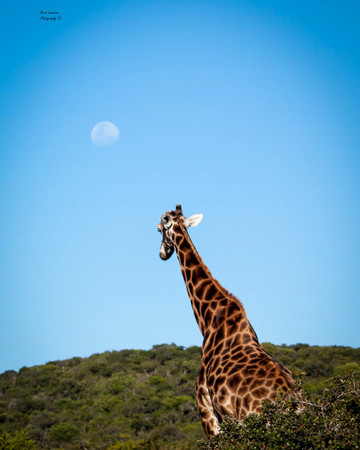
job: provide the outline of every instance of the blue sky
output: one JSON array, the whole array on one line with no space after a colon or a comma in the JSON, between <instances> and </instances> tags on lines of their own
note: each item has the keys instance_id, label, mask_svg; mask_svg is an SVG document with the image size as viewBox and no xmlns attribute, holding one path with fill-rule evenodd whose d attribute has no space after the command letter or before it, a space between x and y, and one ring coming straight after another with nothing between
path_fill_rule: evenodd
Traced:
<instances>
[{"instance_id":1,"label":"blue sky","mask_svg":"<svg viewBox=\"0 0 360 450\"><path fill-rule=\"evenodd\" d=\"M204 213L202 224L190 231L193 242L215 277L242 301L261 342L359 346L360 285L359 281L360 207L359 146L360 6L354 1L164 1L160 0L51 2L32 1L2 4L0 51L0 130L1 134L0 171L1 256L0 269L0 371L109 350L129 348L151 348L154 344L202 345L176 258L164 262L159 259L160 237L156 228L162 213L181 203L185 215ZM91 129L99 121L111 121L121 130L118 142L109 148L96 147L90 140ZM63 19L53 22L40 20L40 10L58 11Z\"/></svg>"}]
</instances>

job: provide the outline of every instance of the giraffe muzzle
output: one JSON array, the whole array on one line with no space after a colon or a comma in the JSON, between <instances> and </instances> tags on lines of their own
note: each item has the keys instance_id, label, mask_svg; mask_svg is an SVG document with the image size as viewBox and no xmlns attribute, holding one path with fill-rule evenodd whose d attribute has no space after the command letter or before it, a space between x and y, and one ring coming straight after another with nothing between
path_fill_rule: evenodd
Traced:
<instances>
[{"instance_id":1,"label":"giraffe muzzle","mask_svg":"<svg viewBox=\"0 0 360 450\"><path fill-rule=\"evenodd\" d=\"M161 259L165 261L171 257L174 251L174 249L173 245L170 245L163 240L161 244L160 250L159 254Z\"/></svg>"}]
</instances>

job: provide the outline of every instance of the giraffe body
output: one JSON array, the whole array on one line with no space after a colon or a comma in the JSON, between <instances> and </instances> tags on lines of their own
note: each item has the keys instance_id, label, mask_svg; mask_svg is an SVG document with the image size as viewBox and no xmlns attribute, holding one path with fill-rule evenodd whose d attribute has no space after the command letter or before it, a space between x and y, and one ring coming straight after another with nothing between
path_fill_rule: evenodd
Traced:
<instances>
[{"instance_id":1,"label":"giraffe body","mask_svg":"<svg viewBox=\"0 0 360 450\"><path fill-rule=\"evenodd\" d=\"M271 357L260 344L256 334L248 320L243 306L239 300L225 289L214 279L195 248L186 229L190 226L196 226L202 219L201 214L186 219L182 213L181 206L177 205L176 211L170 211L164 214L158 227L163 237L159 256L164 260L169 259L175 249L179 260L182 273L191 302L196 320L203 336L201 365L196 387L197 400L203 426L207 436L218 434L219 426L224 416L232 415L240 419L253 412L261 413L261 405L264 400L274 400L279 388L286 390L292 389L294 380L290 371Z\"/></svg>"}]
</instances>

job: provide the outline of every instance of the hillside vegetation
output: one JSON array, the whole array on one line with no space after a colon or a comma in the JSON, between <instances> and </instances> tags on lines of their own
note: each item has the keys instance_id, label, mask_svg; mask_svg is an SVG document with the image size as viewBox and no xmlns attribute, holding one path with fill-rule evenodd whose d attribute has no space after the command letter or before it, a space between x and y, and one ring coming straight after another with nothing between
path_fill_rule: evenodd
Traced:
<instances>
[{"instance_id":1,"label":"hillside vegetation","mask_svg":"<svg viewBox=\"0 0 360 450\"><path fill-rule=\"evenodd\" d=\"M197 438L204 439L194 393L195 383L200 363L201 351L199 347L182 348L173 344L154 346L150 351L136 350L113 351L93 355L88 358L74 358L63 361L53 361L41 366L23 367L19 372L7 371L0 375L0 449L105 449L165 448L196 448ZM313 396L323 391L328 378L338 375L345 375L349 370L360 371L360 348L340 347L321 347L302 344L290 346L277 346L267 343L263 346L279 361L294 371L299 370L307 373L303 386L306 392Z\"/></svg>"}]
</instances>

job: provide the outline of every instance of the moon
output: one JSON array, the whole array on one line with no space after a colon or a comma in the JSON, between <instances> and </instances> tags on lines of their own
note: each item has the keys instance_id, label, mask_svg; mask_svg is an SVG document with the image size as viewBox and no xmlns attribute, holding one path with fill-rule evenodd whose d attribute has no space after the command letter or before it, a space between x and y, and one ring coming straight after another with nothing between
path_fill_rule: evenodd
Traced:
<instances>
[{"instance_id":1,"label":"moon","mask_svg":"<svg viewBox=\"0 0 360 450\"><path fill-rule=\"evenodd\" d=\"M119 137L119 131L118 127L111 122L107 121L103 121L96 124L93 128L91 132L91 139L94 144L99 146L106 147L115 144Z\"/></svg>"}]
</instances>

